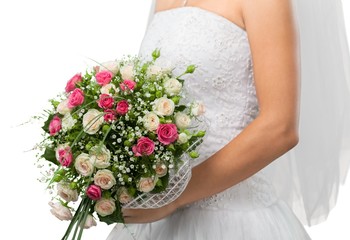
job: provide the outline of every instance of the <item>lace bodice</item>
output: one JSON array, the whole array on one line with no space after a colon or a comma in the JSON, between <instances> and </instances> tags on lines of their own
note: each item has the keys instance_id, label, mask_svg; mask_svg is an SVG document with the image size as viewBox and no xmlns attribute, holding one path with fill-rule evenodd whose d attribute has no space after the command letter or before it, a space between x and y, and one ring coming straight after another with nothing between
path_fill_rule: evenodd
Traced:
<instances>
[{"instance_id":1,"label":"lace bodice","mask_svg":"<svg viewBox=\"0 0 350 240\"><path fill-rule=\"evenodd\" d=\"M156 13L147 30L139 51L139 56L150 56L155 47L160 49L161 57L157 60L159 65L170 65L175 67L174 74L179 75L191 64L198 66L193 74L184 76L186 89L193 97L202 101L206 107L206 116L210 122L210 129L200 151L202 161L206 159L225 145L243 130L257 115L259 110L256 96L252 66L253 66L247 34L244 30L227 19L209 11L195 7L182 7ZM212 197L196 203L199 207L214 208L219 207L244 209L271 204L275 199L272 186L265 180L263 172L259 172L252 177L221 193Z\"/></svg>"}]
</instances>

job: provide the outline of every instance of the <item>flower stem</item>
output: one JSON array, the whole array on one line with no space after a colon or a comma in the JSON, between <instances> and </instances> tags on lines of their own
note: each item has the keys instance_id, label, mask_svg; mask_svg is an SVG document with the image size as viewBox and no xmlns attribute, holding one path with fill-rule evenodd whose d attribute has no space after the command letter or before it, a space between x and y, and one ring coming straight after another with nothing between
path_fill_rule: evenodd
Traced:
<instances>
[{"instance_id":1,"label":"flower stem","mask_svg":"<svg viewBox=\"0 0 350 240\"><path fill-rule=\"evenodd\" d=\"M68 240L68 238L72 229L76 222L82 207L83 207L83 204L84 200L82 200L78 207L78 210L77 208L76 212L73 217L65 233L61 240Z\"/></svg>"}]
</instances>

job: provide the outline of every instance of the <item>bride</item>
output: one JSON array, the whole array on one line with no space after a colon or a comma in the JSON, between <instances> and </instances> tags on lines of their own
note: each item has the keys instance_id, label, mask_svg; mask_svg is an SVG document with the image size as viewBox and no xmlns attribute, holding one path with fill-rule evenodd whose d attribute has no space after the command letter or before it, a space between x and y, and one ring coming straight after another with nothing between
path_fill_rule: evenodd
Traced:
<instances>
[{"instance_id":1,"label":"bride","mask_svg":"<svg viewBox=\"0 0 350 240\"><path fill-rule=\"evenodd\" d=\"M148 56L156 48L160 48L161 56L157 61L160 66L170 62L176 66L174 74L180 73L188 64L196 64L197 70L185 80L187 90L196 98L202 100L206 107L206 115L210 122L210 129L200 151L201 157L193 168L190 182L179 198L166 206L156 209L123 209L126 225L117 224L110 234L108 240L128 239L147 240L206 240L218 239L255 240L303 240L310 239L302 224L312 225L323 221L335 203L339 185L345 178L349 160L342 155L342 146L348 147L343 140L350 134L344 123L349 119L349 89L346 81L349 80L349 58L341 12L340 1L262 0L157 0L151 12L150 21L139 51L140 56ZM326 16L322 9L327 10L327 18L319 23ZM322 5L321 9L315 5Z\"/></svg>"}]
</instances>

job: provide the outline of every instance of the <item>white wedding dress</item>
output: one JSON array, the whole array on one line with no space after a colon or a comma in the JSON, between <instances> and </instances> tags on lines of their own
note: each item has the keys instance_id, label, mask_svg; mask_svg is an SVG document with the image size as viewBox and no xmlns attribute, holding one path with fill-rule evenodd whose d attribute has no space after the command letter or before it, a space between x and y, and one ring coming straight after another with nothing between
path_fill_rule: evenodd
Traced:
<instances>
[{"instance_id":1,"label":"white wedding dress","mask_svg":"<svg viewBox=\"0 0 350 240\"><path fill-rule=\"evenodd\" d=\"M161 57L157 60L160 65L172 64L176 67L173 74L180 75L189 64L195 64L197 68L194 74L185 75L185 85L187 90L194 98L202 100L206 106L206 115L210 122L210 127L207 137L200 150L200 161L206 159L225 145L244 129L257 115L259 111L255 88L251 54L247 34L244 30L227 19L209 11L196 7L181 7L156 13L148 27L139 52L140 56L150 56L154 49L160 48ZM110 234L107 240L127 240L131 239L144 240L290 240L303 240L310 239L301 223L287 204L276 195L274 187L265 175L264 169L251 177L221 193L195 203L179 210L170 216L160 221L148 224L131 224L126 227L122 224L117 224Z\"/></svg>"}]
</instances>

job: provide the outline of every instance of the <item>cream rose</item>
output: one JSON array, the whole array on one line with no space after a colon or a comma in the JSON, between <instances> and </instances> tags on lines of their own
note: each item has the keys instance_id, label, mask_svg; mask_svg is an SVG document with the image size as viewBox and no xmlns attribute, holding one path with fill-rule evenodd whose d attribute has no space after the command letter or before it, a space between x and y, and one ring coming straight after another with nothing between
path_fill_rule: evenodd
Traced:
<instances>
[{"instance_id":1,"label":"cream rose","mask_svg":"<svg viewBox=\"0 0 350 240\"><path fill-rule=\"evenodd\" d=\"M189 136L185 133L180 133L178 136L177 142L180 144L184 144L184 143L188 142L189 138Z\"/></svg>"},{"instance_id":2,"label":"cream rose","mask_svg":"<svg viewBox=\"0 0 350 240\"><path fill-rule=\"evenodd\" d=\"M158 117L155 113L151 112L150 112L146 114L143 119L143 123L145 128L150 131L155 131L158 127L160 123L160 121Z\"/></svg>"},{"instance_id":3,"label":"cream rose","mask_svg":"<svg viewBox=\"0 0 350 240\"><path fill-rule=\"evenodd\" d=\"M90 157L89 155L85 153L81 153L80 156L79 154L75 160L75 168L80 175L85 176L91 176L94 170L94 167L92 163L91 162Z\"/></svg>"},{"instance_id":4,"label":"cream rose","mask_svg":"<svg viewBox=\"0 0 350 240\"><path fill-rule=\"evenodd\" d=\"M170 74L175 67L174 66L173 62L169 60L167 60L163 58L162 61L157 63L157 65L161 67L162 68L162 72L165 74Z\"/></svg>"},{"instance_id":5,"label":"cream rose","mask_svg":"<svg viewBox=\"0 0 350 240\"><path fill-rule=\"evenodd\" d=\"M162 98L157 99L154 101L153 110L158 116L169 116L173 114L175 107L175 105L173 101L172 100L165 97L160 97Z\"/></svg>"},{"instance_id":6,"label":"cream rose","mask_svg":"<svg viewBox=\"0 0 350 240\"><path fill-rule=\"evenodd\" d=\"M164 86L165 92L171 96L177 95L181 92L182 86L182 85L178 80L174 78L170 78L164 82Z\"/></svg>"},{"instance_id":7,"label":"cream rose","mask_svg":"<svg viewBox=\"0 0 350 240\"><path fill-rule=\"evenodd\" d=\"M98 170L95 175L94 178L94 183L98 186L105 190L107 190L111 188L116 184L116 180L111 171L107 169L102 169L104 170Z\"/></svg>"},{"instance_id":8,"label":"cream rose","mask_svg":"<svg viewBox=\"0 0 350 240\"><path fill-rule=\"evenodd\" d=\"M72 214L68 208L64 206L59 202L55 203L51 202L49 202L49 205L53 208L49 211L60 220L67 220L67 221L72 219Z\"/></svg>"},{"instance_id":9,"label":"cream rose","mask_svg":"<svg viewBox=\"0 0 350 240\"><path fill-rule=\"evenodd\" d=\"M74 126L77 121L78 120L74 119L70 113L66 113L63 118L62 121L62 130L65 132L69 130Z\"/></svg>"},{"instance_id":10,"label":"cream rose","mask_svg":"<svg viewBox=\"0 0 350 240\"><path fill-rule=\"evenodd\" d=\"M137 187L139 191L144 192L149 192L153 190L155 186L155 184L157 180L157 178L153 178L149 177L145 178L142 177L139 181Z\"/></svg>"},{"instance_id":11,"label":"cream rose","mask_svg":"<svg viewBox=\"0 0 350 240\"><path fill-rule=\"evenodd\" d=\"M110 199L103 198L99 200L98 200L95 205L95 210L99 215L103 217L106 216L111 215L116 209L115 202L113 199L109 198Z\"/></svg>"},{"instance_id":12,"label":"cream rose","mask_svg":"<svg viewBox=\"0 0 350 240\"><path fill-rule=\"evenodd\" d=\"M127 65L123 66L120 70L121 76L122 74L122 79L125 80L134 80L134 66L132 65Z\"/></svg>"},{"instance_id":13,"label":"cream rose","mask_svg":"<svg viewBox=\"0 0 350 240\"><path fill-rule=\"evenodd\" d=\"M162 68L160 66L154 65L152 65L148 67L147 71L147 75L149 78L153 78L157 76L158 75L162 74Z\"/></svg>"},{"instance_id":14,"label":"cream rose","mask_svg":"<svg viewBox=\"0 0 350 240\"><path fill-rule=\"evenodd\" d=\"M196 102L192 104L191 107L191 114L194 116L199 116L204 114L205 112L205 105L201 102Z\"/></svg>"},{"instance_id":15,"label":"cream rose","mask_svg":"<svg viewBox=\"0 0 350 240\"><path fill-rule=\"evenodd\" d=\"M175 123L178 128L183 129L188 128L191 122L191 118L186 114L181 112L179 112L175 114Z\"/></svg>"},{"instance_id":16,"label":"cream rose","mask_svg":"<svg viewBox=\"0 0 350 240\"><path fill-rule=\"evenodd\" d=\"M100 67L100 71L107 71L112 72L115 76L119 70L119 63L115 61L109 61L104 63L103 63L98 67Z\"/></svg>"},{"instance_id":17,"label":"cream rose","mask_svg":"<svg viewBox=\"0 0 350 240\"><path fill-rule=\"evenodd\" d=\"M59 182L57 186L57 192L60 197L66 201L69 202L73 201L74 202L78 200L78 194L77 190L74 190L70 188L68 183L64 182Z\"/></svg>"},{"instance_id":18,"label":"cream rose","mask_svg":"<svg viewBox=\"0 0 350 240\"><path fill-rule=\"evenodd\" d=\"M99 131L100 128L104 121L103 115L104 115L103 113L95 109L89 109L87 113L84 114L83 119L83 123L84 131L89 134L94 134Z\"/></svg>"},{"instance_id":19,"label":"cream rose","mask_svg":"<svg viewBox=\"0 0 350 240\"><path fill-rule=\"evenodd\" d=\"M109 84L105 84L107 85L102 86L100 90L101 94L107 94L111 95L112 94L111 92L112 88L114 90L114 94L115 96L118 92L118 90L114 84L110 83Z\"/></svg>"},{"instance_id":20,"label":"cream rose","mask_svg":"<svg viewBox=\"0 0 350 240\"><path fill-rule=\"evenodd\" d=\"M94 218L90 213L89 216L88 214L84 225L84 229L88 229L92 227L97 225L97 224Z\"/></svg>"},{"instance_id":21,"label":"cream rose","mask_svg":"<svg viewBox=\"0 0 350 240\"><path fill-rule=\"evenodd\" d=\"M117 195L117 199L120 203L125 204L130 202L133 198L128 192L128 190L124 187L120 187L118 190Z\"/></svg>"},{"instance_id":22,"label":"cream rose","mask_svg":"<svg viewBox=\"0 0 350 240\"><path fill-rule=\"evenodd\" d=\"M162 177L166 175L168 171L168 169L166 165L164 163L160 162L156 164L155 169L155 170L157 177Z\"/></svg>"},{"instance_id":23,"label":"cream rose","mask_svg":"<svg viewBox=\"0 0 350 240\"><path fill-rule=\"evenodd\" d=\"M105 145L96 145L91 148L89 152L90 158L90 160L95 167L100 168L106 168L110 166L110 162L111 156L110 152Z\"/></svg>"},{"instance_id":24,"label":"cream rose","mask_svg":"<svg viewBox=\"0 0 350 240\"><path fill-rule=\"evenodd\" d=\"M64 115L71 112L72 110L72 109L68 107L68 103L69 101L70 100L66 99L62 101L58 104L58 105L56 109L57 112L63 115Z\"/></svg>"}]
</instances>

